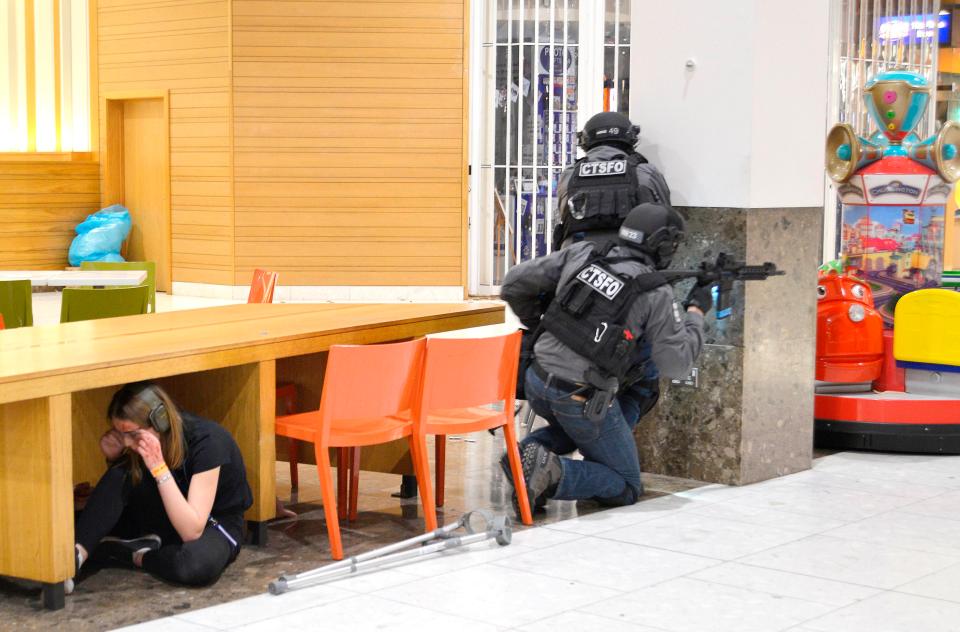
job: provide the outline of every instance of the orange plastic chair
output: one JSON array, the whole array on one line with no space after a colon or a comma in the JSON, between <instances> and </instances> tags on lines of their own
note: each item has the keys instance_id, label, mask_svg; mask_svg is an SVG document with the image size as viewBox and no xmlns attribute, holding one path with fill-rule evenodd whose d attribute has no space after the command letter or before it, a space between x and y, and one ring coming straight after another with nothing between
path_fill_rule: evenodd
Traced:
<instances>
[{"instance_id":1,"label":"orange plastic chair","mask_svg":"<svg viewBox=\"0 0 960 632\"><path fill-rule=\"evenodd\" d=\"M247 303L273 303L274 290L278 279L278 273L259 269L255 269L248 297Z\"/></svg>"},{"instance_id":2,"label":"orange plastic chair","mask_svg":"<svg viewBox=\"0 0 960 632\"><path fill-rule=\"evenodd\" d=\"M362 346L336 345L330 348L322 389L319 411L280 416L276 420L276 431L278 435L314 444L325 515L333 558L338 560L344 558L338 521L337 499L334 491L329 453L329 448L354 448L408 438L424 511L427 532L437 528L436 510L433 502L424 435L414 435L414 422L426 343L423 339L400 343Z\"/></svg>"},{"instance_id":3,"label":"orange plastic chair","mask_svg":"<svg viewBox=\"0 0 960 632\"><path fill-rule=\"evenodd\" d=\"M516 378L518 368L520 331L506 335L472 339L450 338L428 338L420 406L421 416L415 429L425 447L425 435L435 435L436 507L443 507L445 480L445 451L447 434L462 434L503 427L514 480L520 482L516 487L523 524L533 524L519 457L519 451L513 418ZM356 493L351 487L350 513L355 514ZM503 410L493 410L486 405L503 403ZM356 475L351 483L356 486Z\"/></svg>"},{"instance_id":4,"label":"orange plastic chair","mask_svg":"<svg viewBox=\"0 0 960 632\"><path fill-rule=\"evenodd\" d=\"M426 355L419 417L414 429L420 436L436 435L436 489L437 505L442 507L445 482L445 447L447 434L463 434L502 427L520 508L522 521L526 526L533 523L523 475L514 420L515 391L518 367L521 333L517 331L506 335L483 338L431 338L427 340ZM489 408L490 403L497 405L497 409Z\"/></svg>"},{"instance_id":5,"label":"orange plastic chair","mask_svg":"<svg viewBox=\"0 0 960 632\"><path fill-rule=\"evenodd\" d=\"M5 325L2 313L0 313L0 330L1 330L5 329Z\"/></svg>"}]
</instances>

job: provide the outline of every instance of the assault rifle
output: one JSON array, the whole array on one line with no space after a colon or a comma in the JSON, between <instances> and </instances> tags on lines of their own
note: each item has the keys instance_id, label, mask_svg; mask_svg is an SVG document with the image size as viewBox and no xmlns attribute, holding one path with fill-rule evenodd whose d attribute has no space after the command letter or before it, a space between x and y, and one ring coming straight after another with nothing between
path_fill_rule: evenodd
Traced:
<instances>
[{"instance_id":1,"label":"assault rifle","mask_svg":"<svg viewBox=\"0 0 960 632\"><path fill-rule=\"evenodd\" d=\"M702 262L696 270L664 270L660 272L671 284L684 279L695 278L701 283L716 282L715 310L717 319L727 318L730 314L729 295L734 281L762 281L772 276L785 275L784 271L778 270L776 264L770 262L766 262L760 265L748 265L741 261L736 260L726 253L720 253L715 262Z\"/></svg>"},{"instance_id":2,"label":"assault rifle","mask_svg":"<svg viewBox=\"0 0 960 632\"><path fill-rule=\"evenodd\" d=\"M716 318L723 319L730 315L729 295L734 281L750 281L765 280L771 276L782 275L786 272L777 269L776 264L769 262L758 265L748 265L741 261L736 260L726 253L720 253L715 262L702 262L696 270L663 270L659 273L671 284L684 279L695 278L699 284L716 283L716 293L715 297L716 309ZM585 374L585 379L595 390L586 403L584 411L588 420L598 423L605 417L607 409L619 391L621 385L616 376L604 375L595 367L591 367Z\"/></svg>"}]
</instances>

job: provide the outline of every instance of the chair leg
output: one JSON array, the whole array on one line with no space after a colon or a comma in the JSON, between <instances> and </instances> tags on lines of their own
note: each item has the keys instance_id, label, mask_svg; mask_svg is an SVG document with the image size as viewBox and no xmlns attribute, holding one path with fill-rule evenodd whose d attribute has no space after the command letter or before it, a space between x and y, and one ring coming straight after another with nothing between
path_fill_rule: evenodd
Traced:
<instances>
[{"instance_id":1,"label":"chair leg","mask_svg":"<svg viewBox=\"0 0 960 632\"><path fill-rule=\"evenodd\" d=\"M445 474L445 459L446 435L435 435L435 483L436 505L438 508L444 506Z\"/></svg>"},{"instance_id":2,"label":"chair leg","mask_svg":"<svg viewBox=\"0 0 960 632\"><path fill-rule=\"evenodd\" d=\"M523 524L532 525L531 499L528 498L518 445L515 426L511 418L503 427L507 452L509 459L514 482L514 487L517 494Z\"/></svg>"},{"instance_id":3,"label":"chair leg","mask_svg":"<svg viewBox=\"0 0 960 632\"><path fill-rule=\"evenodd\" d=\"M278 403L278 407L282 407L283 414L290 415L296 413L297 403L297 396L296 385L292 383L287 383L283 384L278 384L276 388L276 398ZM293 438L288 438L288 458L290 466L291 492L297 491L299 486L298 472L299 452L300 442Z\"/></svg>"},{"instance_id":4,"label":"chair leg","mask_svg":"<svg viewBox=\"0 0 960 632\"><path fill-rule=\"evenodd\" d=\"M416 474L425 520L426 531L429 532L437 529L437 523L436 506L434 502L430 476L429 465L427 458L427 449L425 435L412 435L408 438L412 458Z\"/></svg>"},{"instance_id":5,"label":"chair leg","mask_svg":"<svg viewBox=\"0 0 960 632\"><path fill-rule=\"evenodd\" d=\"M349 448L338 448L337 455L337 505L340 519L346 519L348 515L348 503L349 471Z\"/></svg>"},{"instance_id":6,"label":"chair leg","mask_svg":"<svg viewBox=\"0 0 960 632\"><path fill-rule=\"evenodd\" d=\"M338 519L338 515L335 490L334 490L329 452L327 447L316 443L315 449L319 480L321 489L324 511L333 560L343 560L343 550Z\"/></svg>"},{"instance_id":7,"label":"chair leg","mask_svg":"<svg viewBox=\"0 0 960 632\"><path fill-rule=\"evenodd\" d=\"M288 457L290 468L291 492L297 491L299 483L298 473L299 451L300 441L289 437L288 444Z\"/></svg>"},{"instance_id":8,"label":"chair leg","mask_svg":"<svg viewBox=\"0 0 960 632\"><path fill-rule=\"evenodd\" d=\"M358 509L359 466L361 451L361 447L350 448L350 496L348 505L349 507L348 515L351 522L357 519Z\"/></svg>"}]
</instances>

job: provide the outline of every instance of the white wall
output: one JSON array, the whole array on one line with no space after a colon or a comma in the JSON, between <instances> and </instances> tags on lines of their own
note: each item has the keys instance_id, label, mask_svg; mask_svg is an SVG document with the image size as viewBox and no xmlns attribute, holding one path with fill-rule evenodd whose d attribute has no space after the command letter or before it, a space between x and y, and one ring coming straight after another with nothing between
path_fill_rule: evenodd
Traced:
<instances>
[{"instance_id":1,"label":"white wall","mask_svg":"<svg viewBox=\"0 0 960 632\"><path fill-rule=\"evenodd\" d=\"M744 208L820 206L823 198L823 149L827 94L829 0L790 1L786 0L633 0L631 56L631 118L642 127L641 151L664 171L677 205ZM688 60L695 62L693 70L685 68Z\"/></svg>"},{"instance_id":2,"label":"white wall","mask_svg":"<svg viewBox=\"0 0 960 632\"><path fill-rule=\"evenodd\" d=\"M805 0L801 2L782 0L756 0L756 21L759 26L754 32L753 95L753 129L751 195L749 207L815 207L823 204L825 130L827 125L829 65L829 0Z\"/></svg>"}]
</instances>

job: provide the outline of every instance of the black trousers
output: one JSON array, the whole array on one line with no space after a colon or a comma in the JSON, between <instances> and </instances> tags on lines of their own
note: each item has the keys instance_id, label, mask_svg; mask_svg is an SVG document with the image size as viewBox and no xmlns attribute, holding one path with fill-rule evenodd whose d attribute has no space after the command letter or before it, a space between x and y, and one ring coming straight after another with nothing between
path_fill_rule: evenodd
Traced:
<instances>
[{"instance_id":1,"label":"black trousers","mask_svg":"<svg viewBox=\"0 0 960 632\"><path fill-rule=\"evenodd\" d=\"M96 558L96 547L103 537L110 535L126 539L151 534L159 535L163 544L159 550L146 553L142 561L143 568L162 579L183 585L205 585L215 582L226 568L236 557L238 551L219 530L209 524L199 539L184 543L168 518L155 482L148 475L134 488L126 469L120 466L113 466L105 473L95 487L76 523L76 541L85 548L92 558ZM237 516L235 520L226 520L221 522L235 541L239 542L243 516Z\"/></svg>"}]
</instances>

